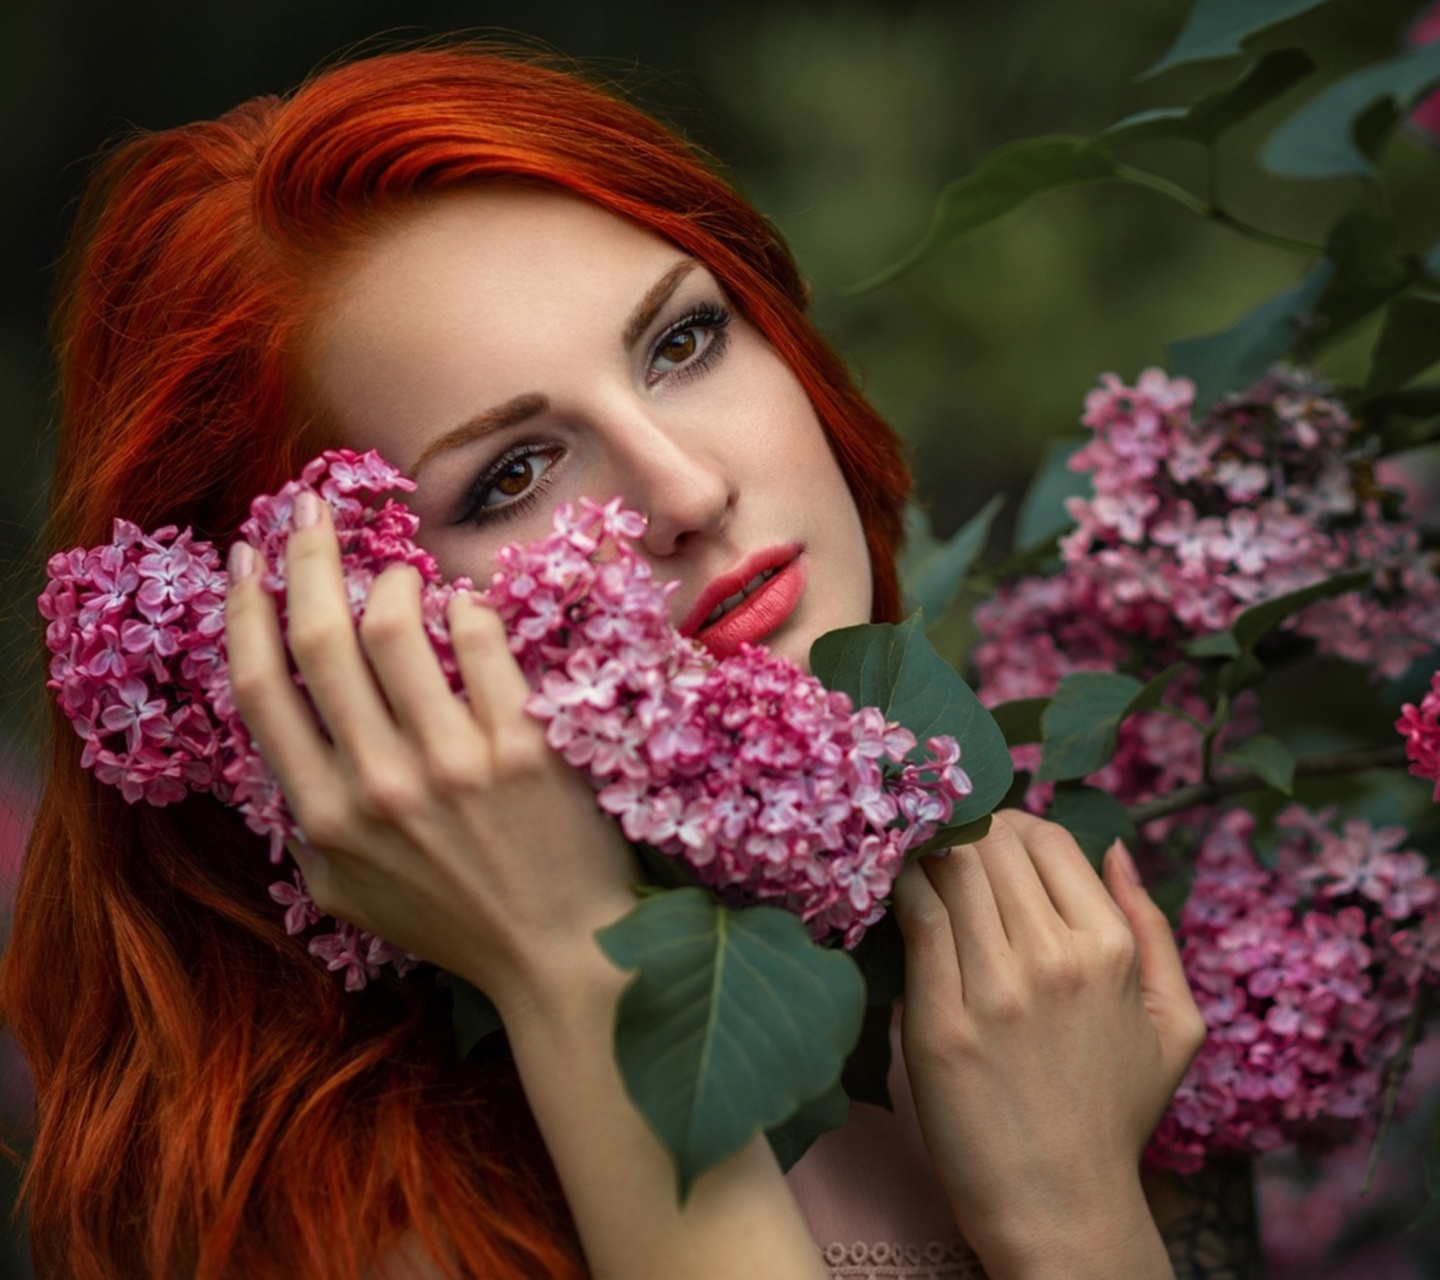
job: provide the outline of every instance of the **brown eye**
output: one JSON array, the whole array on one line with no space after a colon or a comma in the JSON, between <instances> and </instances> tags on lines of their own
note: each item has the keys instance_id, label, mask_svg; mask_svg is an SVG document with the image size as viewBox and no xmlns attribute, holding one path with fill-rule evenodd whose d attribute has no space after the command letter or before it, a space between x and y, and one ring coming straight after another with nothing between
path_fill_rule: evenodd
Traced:
<instances>
[{"instance_id":1,"label":"brown eye","mask_svg":"<svg viewBox=\"0 0 1440 1280\"><path fill-rule=\"evenodd\" d=\"M494 481L494 489L508 497L515 497L524 492L535 479L535 470L532 460L526 456L509 462Z\"/></svg>"},{"instance_id":2,"label":"brown eye","mask_svg":"<svg viewBox=\"0 0 1440 1280\"><path fill-rule=\"evenodd\" d=\"M692 358L698 348L698 331L692 328L673 335L665 341L659 353L662 357L676 363L682 363Z\"/></svg>"}]
</instances>

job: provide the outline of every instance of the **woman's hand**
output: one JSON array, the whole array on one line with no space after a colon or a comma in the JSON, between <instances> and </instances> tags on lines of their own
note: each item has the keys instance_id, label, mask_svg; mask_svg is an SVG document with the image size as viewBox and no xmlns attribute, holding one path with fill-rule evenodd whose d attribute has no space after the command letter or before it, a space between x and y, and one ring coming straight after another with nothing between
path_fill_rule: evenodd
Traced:
<instances>
[{"instance_id":1,"label":"woman's hand","mask_svg":"<svg viewBox=\"0 0 1440 1280\"><path fill-rule=\"evenodd\" d=\"M1109 851L1103 884L1067 832L1055 825L1013 810L997 816L985 840L909 866L896 884L896 911L906 944L907 977L903 1027L905 1055L926 1140L962 1230L994 1276L1171 1275L1163 1248L1140 1191L1139 1154L1205 1034L1166 919L1145 893L1123 848Z\"/></svg>"},{"instance_id":2,"label":"woman's hand","mask_svg":"<svg viewBox=\"0 0 1440 1280\"><path fill-rule=\"evenodd\" d=\"M501 1007L531 998L543 970L559 976L571 961L593 959L592 932L628 910L636 875L627 846L614 823L598 810L588 783L547 747L542 726L523 710L529 688L510 654L499 617L465 595L455 598L447 616L469 704L452 695L422 627L418 573L404 565L387 569L375 583L357 638L349 611L328 507L315 499L295 508L297 528L286 552L289 647L330 736L327 740L289 676L274 603L260 585L260 567L247 546L237 552L227 607L228 656L236 703L316 854L299 858L312 896L323 910L364 927L480 985Z\"/></svg>"}]
</instances>

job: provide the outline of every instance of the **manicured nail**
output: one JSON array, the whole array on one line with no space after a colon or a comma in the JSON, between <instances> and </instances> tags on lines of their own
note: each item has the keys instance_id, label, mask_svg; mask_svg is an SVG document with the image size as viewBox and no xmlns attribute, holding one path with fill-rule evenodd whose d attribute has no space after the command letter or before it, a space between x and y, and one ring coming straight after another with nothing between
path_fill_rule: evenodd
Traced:
<instances>
[{"instance_id":1,"label":"manicured nail","mask_svg":"<svg viewBox=\"0 0 1440 1280\"><path fill-rule=\"evenodd\" d=\"M940 860L948 857L951 851L951 847L942 847L929 852L923 856L936 860Z\"/></svg>"},{"instance_id":2,"label":"manicured nail","mask_svg":"<svg viewBox=\"0 0 1440 1280\"><path fill-rule=\"evenodd\" d=\"M320 514L318 497L312 491L303 490L295 496L294 507L294 524L297 529L303 529L313 527L318 523Z\"/></svg>"},{"instance_id":3,"label":"manicured nail","mask_svg":"<svg viewBox=\"0 0 1440 1280\"><path fill-rule=\"evenodd\" d=\"M232 582L237 582L246 578L254 572L256 565L255 550L245 541L237 541L230 549L228 559L228 570Z\"/></svg>"},{"instance_id":4,"label":"manicured nail","mask_svg":"<svg viewBox=\"0 0 1440 1280\"><path fill-rule=\"evenodd\" d=\"M1111 851L1120 869L1127 879L1137 886L1143 887L1143 883L1131 855L1123 842L1117 840L1111 847Z\"/></svg>"}]
</instances>

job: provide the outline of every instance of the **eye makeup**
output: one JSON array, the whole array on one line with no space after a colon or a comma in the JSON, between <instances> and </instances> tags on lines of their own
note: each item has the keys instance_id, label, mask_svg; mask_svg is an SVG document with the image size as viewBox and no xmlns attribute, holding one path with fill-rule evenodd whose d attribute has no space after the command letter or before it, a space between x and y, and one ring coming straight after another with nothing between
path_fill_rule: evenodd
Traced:
<instances>
[{"instance_id":1,"label":"eye makeup","mask_svg":"<svg viewBox=\"0 0 1440 1280\"><path fill-rule=\"evenodd\" d=\"M533 443L521 443L508 450L483 469L464 494L460 510L453 524L482 523L495 519L507 520L517 518L532 509L549 485L549 477L563 450L557 446ZM508 501L494 502L490 500L498 493L503 494L502 484L513 478L529 483ZM532 459L544 459L544 466L535 475L531 463ZM532 474L527 477L518 469L531 466Z\"/></svg>"}]
</instances>

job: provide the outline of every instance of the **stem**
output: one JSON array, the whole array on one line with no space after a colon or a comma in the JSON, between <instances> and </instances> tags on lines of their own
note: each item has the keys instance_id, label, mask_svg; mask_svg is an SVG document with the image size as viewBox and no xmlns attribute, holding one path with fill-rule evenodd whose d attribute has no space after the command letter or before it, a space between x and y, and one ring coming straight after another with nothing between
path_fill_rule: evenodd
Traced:
<instances>
[{"instance_id":1,"label":"stem","mask_svg":"<svg viewBox=\"0 0 1440 1280\"><path fill-rule=\"evenodd\" d=\"M1214 759L1214 749L1219 735L1228 719L1231 708L1231 701L1228 693L1221 693L1218 699L1210 722L1205 727L1201 746L1202 768L1202 776L1206 784L1211 784L1215 781L1213 773Z\"/></svg>"},{"instance_id":2,"label":"stem","mask_svg":"<svg viewBox=\"0 0 1440 1280\"><path fill-rule=\"evenodd\" d=\"M1387 1082L1381 1117L1370 1155L1360 1195L1367 1194L1377 1171L1386 1138L1392 1122L1400 1088L1409 1065L1413 1049L1418 1040L1428 1003L1429 988L1422 983L1418 989L1404 1032L1400 1048L1387 1067Z\"/></svg>"},{"instance_id":3,"label":"stem","mask_svg":"<svg viewBox=\"0 0 1440 1280\"><path fill-rule=\"evenodd\" d=\"M1164 816L1235 794L1267 788L1271 785L1253 773L1245 773L1193 784L1129 809L1130 818L1139 826ZM1368 769L1403 767L1408 764L1404 743L1397 743L1392 746L1353 751L1313 755L1297 760L1295 772L1296 779L1357 773Z\"/></svg>"},{"instance_id":4,"label":"stem","mask_svg":"<svg viewBox=\"0 0 1440 1280\"><path fill-rule=\"evenodd\" d=\"M1303 253L1310 256L1324 256L1326 247L1311 242L1269 231L1246 221L1218 206L1212 208L1208 216L1214 221L1250 238L1273 247L1293 252Z\"/></svg>"},{"instance_id":5,"label":"stem","mask_svg":"<svg viewBox=\"0 0 1440 1280\"><path fill-rule=\"evenodd\" d=\"M1164 703L1152 709L1157 712L1169 715L1188 724L1203 734L1209 731L1209 727L1204 721L1177 707Z\"/></svg>"},{"instance_id":6,"label":"stem","mask_svg":"<svg viewBox=\"0 0 1440 1280\"><path fill-rule=\"evenodd\" d=\"M1324 246L1264 229L1242 219L1215 203L1202 200L1187 189L1158 175L1111 160L1116 175L1126 181L1149 188L1175 201L1197 215L1268 246L1311 256L1324 256Z\"/></svg>"}]
</instances>

